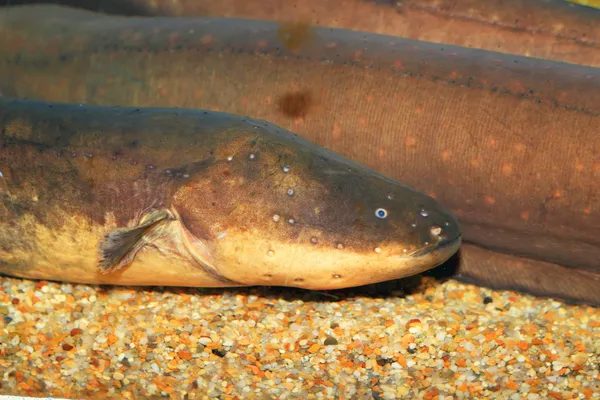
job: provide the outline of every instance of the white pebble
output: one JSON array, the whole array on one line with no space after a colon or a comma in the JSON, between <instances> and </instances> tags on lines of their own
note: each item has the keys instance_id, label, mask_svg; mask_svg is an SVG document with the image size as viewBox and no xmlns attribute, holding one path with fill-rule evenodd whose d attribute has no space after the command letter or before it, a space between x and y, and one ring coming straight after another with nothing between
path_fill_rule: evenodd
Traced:
<instances>
[{"instance_id":1,"label":"white pebble","mask_svg":"<svg viewBox=\"0 0 600 400\"><path fill-rule=\"evenodd\" d=\"M201 344L205 346L209 344L211 341L212 340L208 337L202 337L197 341Z\"/></svg>"},{"instance_id":2,"label":"white pebble","mask_svg":"<svg viewBox=\"0 0 600 400\"><path fill-rule=\"evenodd\" d=\"M564 364L562 362L558 361L554 361L553 360L552 365L554 371L558 371L562 369L564 366Z\"/></svg>"}]
</instances>

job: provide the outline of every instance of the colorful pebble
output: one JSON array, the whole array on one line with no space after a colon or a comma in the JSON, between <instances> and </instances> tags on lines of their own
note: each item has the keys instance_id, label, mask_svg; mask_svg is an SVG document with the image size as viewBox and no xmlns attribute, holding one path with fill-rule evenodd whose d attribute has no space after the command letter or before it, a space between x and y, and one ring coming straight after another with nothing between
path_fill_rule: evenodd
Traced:
<instances>
[{"instance_id":1,"label":"colorful pebble","mask_svg":"<svg viewBox=\"0 0 600 400\"><path fill-rule=\"evenodd\" d=\"M96 399L178 398L193 399L243 399L262 398L294 399L354 398L393 399L398 398L443 399L487 398L500 399L600 399L600 308L575 306L504 291L496 291L449 281L441 284L427 277L412 294L369 295L359 290L327 293L284 289L255 288L235 290L96 287L0 278L0 394Z\"/></svg>"}]
</instances>

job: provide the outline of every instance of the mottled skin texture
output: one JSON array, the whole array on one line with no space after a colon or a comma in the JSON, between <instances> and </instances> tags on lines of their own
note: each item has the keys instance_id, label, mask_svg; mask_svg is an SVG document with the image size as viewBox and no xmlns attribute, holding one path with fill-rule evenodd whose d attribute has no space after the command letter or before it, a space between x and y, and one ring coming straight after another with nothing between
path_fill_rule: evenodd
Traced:
<instances>
[{"instance_id":1,"label":"mottled skin texture","mask_svg":"<svg viewBox=\"0 0 600 400\"><path fill-rule=\"evenodd\" d=\"M600 303L600 259L600 137L600 72L593 68L363 33L255 21L158 19L152 20L105 17L55 8L17 8L0 13L0 86L7 95L94 104L150 106L186 106L231 112L268 120L440 199L461 218L465 241L492 251L463 259L460 275L477 277L477 281L504 288L511 280L533 293ZM540 274L553 274L553 288L516 276L514 270L501 267L507 262L503 253L530 259L522 264Z\"/></svg>"},{"instance_id":2,"label":"mottled skin texture","mask_svg":"<svg viewBox=\"0 0 600 400\"><path fill-rule=\"evenodd\" d=\"M600 11L561 0L405 0L265 0L258 1L235 0L47 0L47 2L69 5L113 14L134 15L191 17L198 16L245 18L283 22L302 21L318 26L343 28L461 46L594 66L600 66ZM12 5L39 2L39 0L9 0Z\"/></svg>"},{"instance_id":3,"label":"mottled skin texture","mask_svg":"<svg viewBox=\"0 0 600 400\"><path fill-rule=\"evenodd\" d=\"M317 289L331 289L368 284L415 274L445 262L459 247L460 235L459 221L433 199L266 122L226 114L195 110L151 109L117 109L5 99L0 101L0 273L29 278L81 282L143 285L220 286L277 285ZM170 216L144 233L145 246L136 254L131 264L102 275L98 264L99 245L104 237L117 229L136 227L158 210L169 210ZM379 208L386 210L385 219L375 215Z\"/></svg>"}]
</instances>

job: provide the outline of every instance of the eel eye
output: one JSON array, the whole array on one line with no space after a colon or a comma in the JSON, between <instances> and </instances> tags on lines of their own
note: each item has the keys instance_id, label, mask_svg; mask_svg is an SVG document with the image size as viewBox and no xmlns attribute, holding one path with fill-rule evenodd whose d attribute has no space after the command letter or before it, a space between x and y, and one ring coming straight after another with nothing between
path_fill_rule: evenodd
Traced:
<instances>
[{"instance_id":1,"label":"eel eye","mask_svg":"<svg viewBox=\"0 0 600 400\"><path fill-rule=\"evenodd\" d=\"M378 208L375 212L375 214L378 218L383 219L385 219L388 215L388 211L382 208Z\"/></svg>"}]
</instances>

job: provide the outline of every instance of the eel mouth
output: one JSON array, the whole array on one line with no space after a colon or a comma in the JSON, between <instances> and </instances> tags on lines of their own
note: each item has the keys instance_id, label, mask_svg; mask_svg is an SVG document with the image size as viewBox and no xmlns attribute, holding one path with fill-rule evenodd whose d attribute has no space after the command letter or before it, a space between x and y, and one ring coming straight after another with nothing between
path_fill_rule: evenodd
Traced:
<instances>
[{"instance_id":1,"label":"eel mouth","mask_svg":"<svg viewBox=\"0 0 600 400\"><path fill-rule=\"evenodd\" d=\"M452 238L445 238L441 240L434 246L425 248L417 251L411 254L412 257L421 257L437 253L441 256L447 256L447 258L451 257L454 253L458 251L462 241L462 237L460 233L458 235Z\"/></svg>"}]
</instances>

